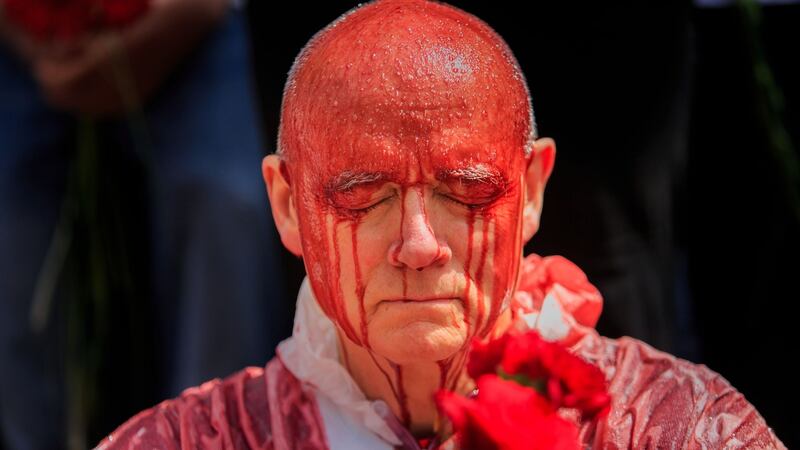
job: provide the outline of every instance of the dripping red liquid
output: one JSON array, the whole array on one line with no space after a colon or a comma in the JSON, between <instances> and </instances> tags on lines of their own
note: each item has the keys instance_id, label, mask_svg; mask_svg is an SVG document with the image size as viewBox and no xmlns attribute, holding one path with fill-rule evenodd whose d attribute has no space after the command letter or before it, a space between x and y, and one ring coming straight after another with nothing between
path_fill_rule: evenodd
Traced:
<instances>
[{"instance_id":1,"label":"dripping red liquid","mask_svg":"<svg viewBox=\"0 0 800 450\"><path fill-rule=\"evenodd\" d=\"M334 273L332 277L335 288L333 292L336 297L333 301L332 308L336 315L336 320L340 325L348 338L356 344L360 344L361 342L347 316L344 299L344 296L339 276L341 272L341 257L337 235L337 231L341 222L339 219L334 221L333 227L334 267Z\"/></svg>"},{"instance_id":2,"label":"dripping red liquid","mask_svg":"<svg viewBox=\"0 0 800 450\"><path fill-rule=\"evenodd\" d=\"M470 211L468 216L467 223L468 228L467 235L467 241L466 258L464 266L465 286L463 307L464 309L464 320L467 327L467 337L470 338L470 323L471 325L470 315L469 296L472 279L470 272L470 267L472 259L473 247L473 237L475 217L475 211Z\"/></svg>"},{"instance_id":3,"label":"dripping red liquid","mask_svg":"<svg viewBox=\"0 0 800 450\"><path fill-rule=\"evenodd\" d=\"M483 274L488 251L488 232L490 224L488 217L484 217L482 221L482 233L480 254L479 261L476 271L475 278L475 282L477 290L476 296L478 300L477 317L475 327L475 334L478 335L477 330L481 328L483 317L485 313L485 302L483 296L483 287L482 289ZM493 303L495 301L494 297L489 300ZM491 322L487 321L487 327Z\"/></svg>"},{"instance_id":4,"label":"dripping red liquid","mask_svg":"<svg viewBox=\"0 0 800 450\"><path fill-rule=\"evenodd\" d=\"M449 389L447 382L447 378L454 359L456 357L452 356L444 360L437 361L440 371L440 376L439 389Z\"/></svg>"},{"instance_id":5,"label":"dripping red liquid","mask_svg":"<svg viewBox=\"0 0 800 450\"><path fill-rule=\"evenodd\" d=\"M396 395L400 411L402 423L408 428L410 425L410 414L408 406L408 402L403 383L403 373L401 365L392 364L396 375L397 385L397 395Z\"/></svg>"},{"instance_id":6,"label":"dripping red liquid","mask_svg":"<svg viewBox=\"0 0 800 450\"><path fill-rule=\"evenodd\" d=\"M360 319L361 336L363 345L368 349L370 348L366 318L365 301L365 289L362 278L358 254L358 242L357 235L360 221L356 220L351 223L352 256L354 267L356 297L358 298Z\"/></svg>"}]
</instances>

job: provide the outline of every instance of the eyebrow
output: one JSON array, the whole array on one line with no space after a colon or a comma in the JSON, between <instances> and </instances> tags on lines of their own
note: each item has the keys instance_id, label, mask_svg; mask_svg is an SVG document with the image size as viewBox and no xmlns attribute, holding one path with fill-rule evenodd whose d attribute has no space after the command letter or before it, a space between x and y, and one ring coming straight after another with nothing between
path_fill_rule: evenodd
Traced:
<instances>
[{"instance_id":1,"label":"eyebrow","mask_svg":"<svg viewBox=\"0 0 800 450\"><path fill-rule=\"evenodd\" d=\"M339 193L349 191L360 186L373 184L388 179L388 174L381 172L359 172L345 171L338 175L329 182L326 191L333 193Z\"/></svg>"},{"instance_id":2,"label":"eyebrow","mask_svg":"<svg viewBox=\"0 0 800 450\"><path fill-rule=\"evenodd\" d=\"M447 170L442 170L437 173L437 177L440 181L453 180L465 181L472 183L482 183L499 185L504 183L504 177L496 170L488 167L482 164L463 168Z\"/></svg>"},{"instance_id":3,"label":"eyebrow","mask_svg":"<svg viewBox=\"0 0 800 450\"><path fill-rule=\"evenodd\" d=\"M495 169L479 163L478 165L455 169L446 169L438 171L436 178L440 181L457 181L471 183L482 183L496 185L505 185L505 179L500 172ZM389 180L392 177L387 172L364 172L344 171L327 183L325 191L330 194L347 192L362 186L370 185Z\"/></svg>"}]
</instances>

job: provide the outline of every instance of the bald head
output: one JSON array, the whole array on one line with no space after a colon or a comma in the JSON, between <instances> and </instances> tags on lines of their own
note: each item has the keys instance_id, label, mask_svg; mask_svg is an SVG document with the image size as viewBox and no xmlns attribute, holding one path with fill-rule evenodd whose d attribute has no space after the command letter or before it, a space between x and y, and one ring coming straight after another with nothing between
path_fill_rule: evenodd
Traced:
<instances>
[{"instance_id":1,"label":"bald head","mask_svg":"<svg viewBox=\"0 0 800 450\"><path fill-rule=\"evenodd\" d=\"M527 87L515 59L502 39L487 25L475 17L445 4L422 0L378 0L349 12L316 35L301 52L291 70L284 94L278 147L289 164L301 158L312 165L325 164L323 158L331 151L348 153L355 146L374 148L377 153L390 151L398 139L415 139L429 142L432 135L440 147L460 138L436 135L455 117L463 127L493 128L493 136L499 136L518 151L528 152L533 138L534 128Z\"/></svg>"}]
</instances>

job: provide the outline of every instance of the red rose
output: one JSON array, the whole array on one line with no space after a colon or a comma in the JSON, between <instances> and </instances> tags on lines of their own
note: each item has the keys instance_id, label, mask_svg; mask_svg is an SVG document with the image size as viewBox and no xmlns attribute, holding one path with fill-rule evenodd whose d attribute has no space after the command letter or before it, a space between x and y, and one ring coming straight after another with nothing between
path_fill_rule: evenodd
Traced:
<instances>
[{"instance_id":1,"label":"red rose","mask_svg":"<svg viewBox=\"0 0 800 450\"><path fill-rule=\"evenodd\" d=\"M560 407L579 409L582 419L592 419L607 412L610 404L604 375L598 368L573 355L562 344L544 341L534 330L522 334L507 333L499 338L485 342L473 341L467 365L468 374L475 380L479 391L474 399L468 399L448 391L441 391L435 396L438 407L451 421L458 441L464 450L479 449L515 450L520 449L579 449L577 425L563 419L557 414Z\"/></svg>"},{"instance_id":2,"label":"red rose","mask_svg":"<svg viewBox=\"0 0 800 450\"><path fill-rule=\"evenodd\" d=\"M437 404L442 412L450 418L457 435L457 439L462 450L554 450L576 450L580 448L577 429L574 425L558 416L550 407L547 401L534 390L492 375L484 375L477 382L479 393L474 401L447 391L440 391L436 397Z\"/></svg>"},{"instance_id":3,"label":"red rose","mask_svg":"<svg viewBox=\"0 0 800 450\"><path fill-rule=\"evenodd\" d=\"M470 377L476 380L482 375L489 374L496 374L499 367L504 357L506 347L511 336L507 333L496 339L485 342L475 339L472 343L468 358L467 366L467 370Z\"/></svg>"},{"instance_id":4,"label":"red rose","mask_svg":"<svg viewBox=\"0 0 800 450\"><path fill-rule=\"evenodd\" d=\"M475 380L483 375L500 373L504 376L537 388L549 401L553 409L564 407L579 409L585 417L590 418L605 412L610 404L610 398L606 390L606 382L603 373L596 367L571 354L564 346L543 340L534 330L526 333L514 336L507 334L498 339L483 343L474 341L469 357L467 368L469 375Z\"/></svg>"}]
</instances>

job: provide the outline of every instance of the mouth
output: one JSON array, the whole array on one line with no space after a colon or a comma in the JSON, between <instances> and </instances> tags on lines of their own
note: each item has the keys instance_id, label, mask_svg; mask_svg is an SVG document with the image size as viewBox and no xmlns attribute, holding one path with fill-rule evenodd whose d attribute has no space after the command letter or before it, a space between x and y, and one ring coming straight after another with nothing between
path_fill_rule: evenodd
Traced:
<instances>
[{"instance_id":1,"label":"mouth","mask_svg":"<svg viewBox=\"0 0 800 450\"><path fill-rule=\"evenodd\" d=\"M433 296L429 297L425 297L403 298L385 299L378 303L424 303L439 302L460 301L460 298L455 297L439 296Z\"/></svg>"},{"instance_id":2,"label":"mouth","mask_svg":"<svg viewBox=\"0 0 800 450\"><path fill-rule=\"evenodd\" d=\"M428 310L432 309L436 310L441 309L445 309L449 310L455 307L461 307L462 303L461 299L457 297L432 296L430 297L397 298L382 300L376 305L374 311L382 310L387 311L422 310L420 309Z\"/></svg>"},{"instance_id":3,"label":"mouth","mask_svg":"<svg viewBox=\"0 0 800 450\"><path fill-rule=\"evenodd\" d=\"M440 329L447 328L462 328L461 324L467 320L464 316L465 308L462 299L458 297L440 296L432 296L428 297L410 297L385 299L378 303L369 315L367 322L372 323L374 319L378 323L390 324L390 328L396 328L414 324L428 323Z\"/></svg>"}]
</instances>

